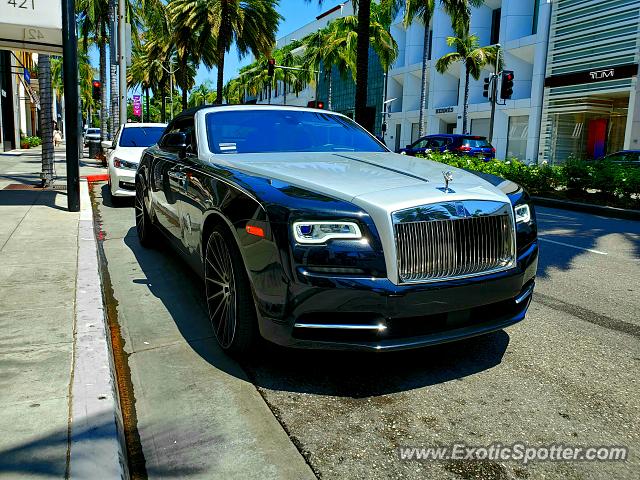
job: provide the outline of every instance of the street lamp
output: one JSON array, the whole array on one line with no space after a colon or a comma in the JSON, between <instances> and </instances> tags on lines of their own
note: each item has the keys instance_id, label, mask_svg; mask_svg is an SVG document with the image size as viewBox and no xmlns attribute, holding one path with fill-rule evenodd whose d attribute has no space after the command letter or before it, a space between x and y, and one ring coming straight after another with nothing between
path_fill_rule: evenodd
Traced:
<instances>
[{"instance_id":1,"label":"street lamp","mask_svg":"<svg viewBox=\"0 0 640 480\"><path fill-rule=\"evenodd\" d=\"M170 88L171 96L170 94L171 100L171 118L173 121L174 115L174 84L173 80L175 72L179 70L181 68L179 67L174 70L168 69L163 66L165 65L160 64L161 68L165 71L170 75Z\"/></svg>"}]
</instances>

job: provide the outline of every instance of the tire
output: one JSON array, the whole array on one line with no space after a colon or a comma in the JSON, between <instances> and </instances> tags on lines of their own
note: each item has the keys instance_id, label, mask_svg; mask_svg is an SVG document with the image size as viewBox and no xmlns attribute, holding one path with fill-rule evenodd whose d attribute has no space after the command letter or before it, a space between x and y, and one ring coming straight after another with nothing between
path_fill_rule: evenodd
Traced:
<instances>
[{"instance_id":1,"label":"tire","mask_svg":"<svg viewBox=\"0 0 640 480\"><path fill-rule=\"evenodd\" d=\"M148 212L144 199L144 182L139 175L136 180L135 213L137 234L141 245L145 248L151 248L155 246L158 234L154 225L151 217ZM111 196L112 200L116 197Z\"/></svg>"},{"instance_id":2,"label":"tire","mask_svg":"<svg viewBox=\"0 0 640 480\"><path fill-rule=\"evenodd\" d=\"M257 343L257 318L249 281L238 247L228 231L224 227L216 226L211 233L206 242L205 259L205 288L209 317L215 337L222 349L229 354L246 357L255 350Z\"/></svg>"}]
</instances>

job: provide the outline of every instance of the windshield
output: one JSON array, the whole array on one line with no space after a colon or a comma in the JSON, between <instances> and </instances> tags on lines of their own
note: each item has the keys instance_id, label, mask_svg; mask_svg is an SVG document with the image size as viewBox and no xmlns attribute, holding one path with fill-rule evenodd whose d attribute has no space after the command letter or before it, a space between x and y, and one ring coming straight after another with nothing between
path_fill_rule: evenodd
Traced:
<instances>
[{"instance_id":1,"label":"windshield","mask_svg":"<svg viewBox=\"0 0 640 480\"><path fill-rule=\"evenodd\" d=\"M491 148L491 146L485 138L471 137L464 137L462 140L462 145L469 147L480 148Z\"/></svg>"},{"instance_id":2,"label":"windshield","mask_svg":"<svg viewBox=\"0 0 640 480\"><path fill-rule=\"evenodd\" d=\"M124 128L120 137L119 146L124 147L148 147L157 143L165 129L162 127L130 127L128 128Z\"/></svg>"},{"instance_id":3,"label":"windshield","mask_svg":"<svg viewBox=\"0 0 640 480\"><path fill-rule=\"evenodd\" d=\"M217 154L288 152L382 152L386 151L372 136L350 119L329 113L308 111L253 109L255 110L211 112L206 117L207 131L210 150Z\"/></svg>"},{"instance_id":4,"label":"windshield","mask_svg":"<svg viewBox=\"0 0 640 480\"><path fill-rule=\"evenodd\" d=\"M96 128L90 128L87 130L87 134L99 134L100 132L100 130Z\"/></svg>"}]
</instances>

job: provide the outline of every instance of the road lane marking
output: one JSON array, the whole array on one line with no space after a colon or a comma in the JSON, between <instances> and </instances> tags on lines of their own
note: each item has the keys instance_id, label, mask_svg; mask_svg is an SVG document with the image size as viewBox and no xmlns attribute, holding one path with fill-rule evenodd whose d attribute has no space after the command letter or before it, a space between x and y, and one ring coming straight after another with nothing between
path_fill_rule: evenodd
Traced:
<instances>
[{"instance_id":1,"label":"road lane marking","mask_svg":"<svg viewBox=\"0 0 640 480\"><path fill-rule=\"evenodd\" d=\"M566 243L548 239L543 237L539 236L539 240L564 246L581 250L586 251L597 254L604 255L608 255L608 253L593 249L586 248L573 245Z\"/></svg>"}]
</instances>

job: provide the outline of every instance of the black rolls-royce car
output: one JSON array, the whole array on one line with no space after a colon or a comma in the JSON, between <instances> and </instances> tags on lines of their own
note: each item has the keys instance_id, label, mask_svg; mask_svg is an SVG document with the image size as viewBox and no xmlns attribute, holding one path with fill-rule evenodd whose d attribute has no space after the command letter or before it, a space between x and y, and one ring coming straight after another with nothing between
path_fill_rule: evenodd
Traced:
<instances>
[{"instance_id":1,"label":"black rolls-royce car","mask_svg":"<svg viewBox=\"0 0 640 480\"><path fill-rule=\"evenodd\" d=\"M162 233L204 280L210 318L217 339L223 349L239 354L251 350L259 336L277 344L293 347L376 350L381 351L416 347L452 341L501 329L524 319L533 292L538 256L536 217L527 193L517 184L488 175L481 176L422 159L394 154L349 118L325 110L256 105L207 107L184 112L171 122L157 145L146 150L136 173L136 225L141 244L149 247Z\"/></svg>"}]
</instances>

